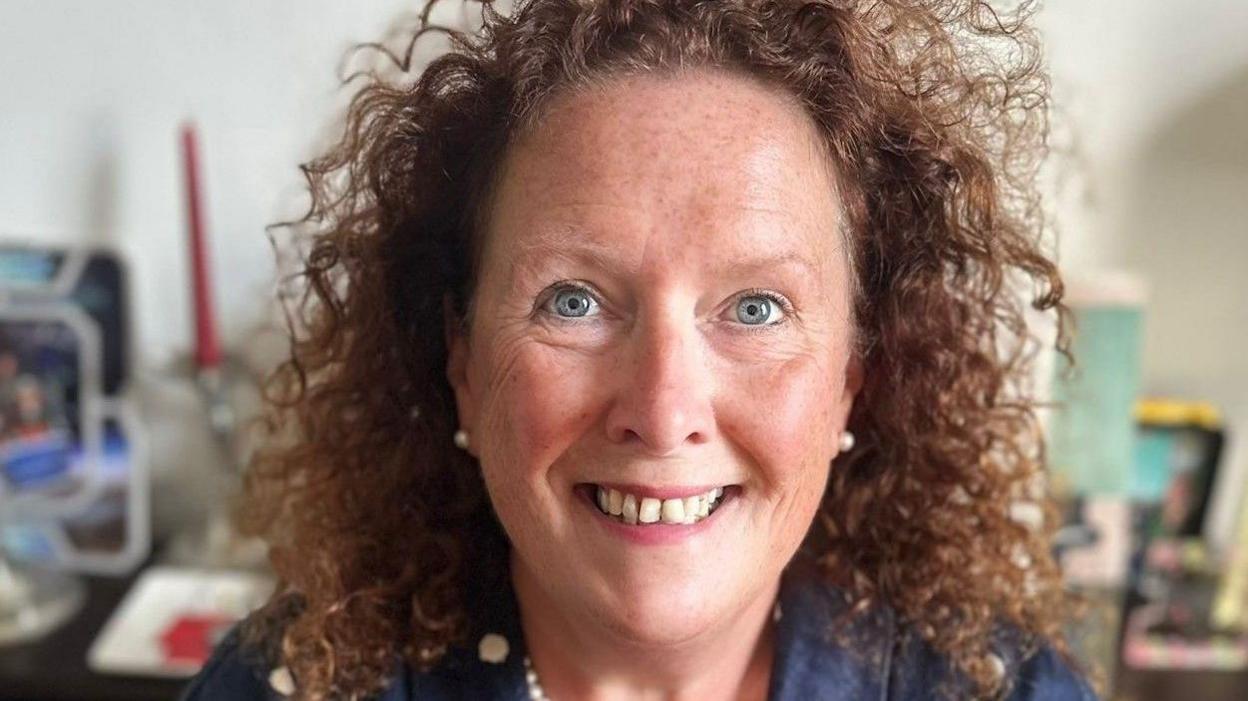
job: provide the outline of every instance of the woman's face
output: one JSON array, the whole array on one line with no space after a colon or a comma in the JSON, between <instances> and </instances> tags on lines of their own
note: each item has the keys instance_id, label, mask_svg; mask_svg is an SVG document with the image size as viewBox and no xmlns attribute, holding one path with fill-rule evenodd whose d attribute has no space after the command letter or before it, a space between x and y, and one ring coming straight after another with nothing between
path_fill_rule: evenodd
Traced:
<instances>
[{"instance_id":1,"label":"woman's face","mask_svg":"<svg viewBox=\"0 0 1248 701\"><path fill-rule=\"evenodd\" d=\"M463 427L468 430L496 511L514 546L517 566L565 615L646 644L679 642L709 631L769 594L812 522L861 373L851 358L850 284L833 183L813 125L799 109L749 80L716 72L696 72L677 77L622 77L595 91L561 96L509 150L490 221L470 333L453 338L450 371ZM708 517L693 524L707 491L725 490ZM606 491L607 514L596 504L599 484L616 488L618 500ZM679 511L662 497L687 497Z\"/></svg>"}]
</instances>

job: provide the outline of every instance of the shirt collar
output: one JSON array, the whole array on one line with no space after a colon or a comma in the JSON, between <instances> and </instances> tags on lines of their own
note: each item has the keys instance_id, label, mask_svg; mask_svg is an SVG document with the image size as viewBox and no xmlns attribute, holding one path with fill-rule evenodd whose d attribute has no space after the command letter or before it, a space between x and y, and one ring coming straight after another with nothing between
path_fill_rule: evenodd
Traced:
<instances>
[{"instance_id":1,"label":"shirt collar","mask_svg":"<svg viewBox=\"0 0 1248 701\"><path fill-rule=\"evenodd\" d=\"M850 599L843 591L827 583L813 564L806 560L797 560L787 568L781 581L780 614L776 631L776 650L768 699L775 701L795 701L801 699L886 699L891 662L894 619L888 610L879 608L855 613Z\"/></svg>"},{"instance_id":2,"label":"shirt collar","mask_svg":"<svg viewBox=\"0 0 1248 701\"><path fill-rule=\"evenodd\" d=\"M799 559L786 568L781 581L776 632L776 649L768 697L774 701L795 701L799 699L882 699L887 697L895 621L887 609L877 609L853 615L850 601L841 590L825 583L813 566ZM483 613L464 644L452 647L433 671L423 674L404 668L384 701L433 698L528 699L523 661L526 651L515 594L507 578L493 587L482 587L473 592L475 608ZM506 654L498 661L483 659L481 644L486 635L499 636L506 644Z\"/></svg>"}]
</instances>

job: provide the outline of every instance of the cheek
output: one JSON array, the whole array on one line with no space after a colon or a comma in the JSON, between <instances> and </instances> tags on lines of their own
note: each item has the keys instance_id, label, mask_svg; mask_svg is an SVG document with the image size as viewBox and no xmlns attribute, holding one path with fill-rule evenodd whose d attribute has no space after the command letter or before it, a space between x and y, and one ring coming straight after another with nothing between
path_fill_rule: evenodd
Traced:
<instances>
[{"instance_id":1,"label":"cheek","mask_svg":"<svg viewBox=\"0 0 1248 701\"><path fill-rule=\"evenodd\" d=\"M721 426L758 469L755 479L759 494L759 530L772 532L769 548L789 555L805 537L826 488L835 441L831 433L836 422L835 407L844 386L839 374L807 355L764 369L757 368L734 374L735 389L720 414Z\"/></svg>"},{"instance_id":2,"label":"cheek","mask_svg":"<svg viewBox=\"0 0 1248 701\"><path fill-rule=\"evenodd\" d=\"M522 479L545 471L546 467L561 455L583 430L584 424L592 420L593 387L603 384L594 381L598 371L589 357L567 358L565 352L528 342L497 358L493 366L497 369L489 381L486 421L490 427L493 463L512 477Z\"/></svg>"},{"instance_id":3,"label":"cheek","mask_svg":"<svg viewBox=\"0 0 1248 701\"><path fill-rule=\"evenodd\" d=\"M800 356L786 361L764 371L734 372L732 390L726 391L720 423L742 448L750 453L749 459L760 468L763 487L779 500L818 499L833 454L835 417L834 411L843 390L840 374L811 356Z\"/></svg>"},{"instance_id":4,"label":"cheek","mask_svg":"<svg viewBox=\"0 0 1248 701\"><path fill-rule=\"evenodd\" d=\"M843 382L838 382L839 375L810 357L799 357L786 362L767 373L747 396L740 396L736 411L731 412L739 445L750 453L748 460L758 466L759 512L754 521L759 533L769 533L767 551L789 556L797 549L809 530L827 484L834 448L835 407L843 389Z\"/></svg>"}]
</instances>

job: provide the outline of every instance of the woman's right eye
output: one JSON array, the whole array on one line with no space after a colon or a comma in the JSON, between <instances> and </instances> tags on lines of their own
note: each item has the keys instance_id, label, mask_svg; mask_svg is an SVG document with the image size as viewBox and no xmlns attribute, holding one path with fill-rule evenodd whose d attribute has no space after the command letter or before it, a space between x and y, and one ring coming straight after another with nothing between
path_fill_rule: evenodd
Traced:
<instances>
[{"instance_id":1,"label":"woman's right eye","mask_svg":"<svg viewBox=\"0 0 1248 701\"><path fill-rule=\"evenodd\" d=\"M559 288L548 299L543 308L549 313L561 318L573 319L588 316L598 307L598 303L589 290L579 286L564 285Z\"/></svg>"}]
</instances>

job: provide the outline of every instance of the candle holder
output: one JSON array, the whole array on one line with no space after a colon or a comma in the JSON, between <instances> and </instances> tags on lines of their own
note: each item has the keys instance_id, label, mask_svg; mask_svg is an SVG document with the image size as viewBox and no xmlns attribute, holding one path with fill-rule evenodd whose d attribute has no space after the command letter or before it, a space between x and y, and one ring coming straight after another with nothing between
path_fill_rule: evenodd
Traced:
<instances>
[{"instance_id":1,"label":"candle holder","mask_svg":"<svg viewBox=\"0 0 1248 701\"><path fill-rule=\"evenodd\" d=\"M206 514L201 522L180 531L173 536L163 558L167 563L209 569L230 569L260 571L267 570L267 547L262 540L239 534L231 516L230 501L237 493L246 464L248 451L242 440L240 403L245 400L245 393L259 385L257 376L243 360L234 355L225 354L218 366L196 369L188 357L175 376L188 377L193 381L202 411L202 419L216 449L218 470L213 480L216 487L208 497Z\"/></svg>"}]
</instances>

